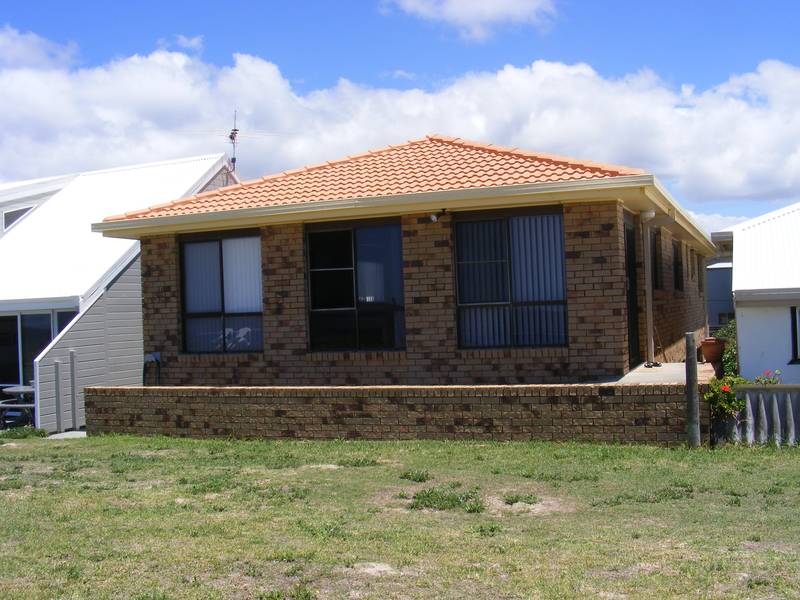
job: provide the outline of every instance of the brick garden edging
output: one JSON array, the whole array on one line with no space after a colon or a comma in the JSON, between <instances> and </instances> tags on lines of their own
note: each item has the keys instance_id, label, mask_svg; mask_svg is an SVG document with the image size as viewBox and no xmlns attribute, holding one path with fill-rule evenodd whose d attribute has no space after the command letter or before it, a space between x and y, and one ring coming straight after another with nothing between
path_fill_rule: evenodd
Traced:
<instances>
[{"instance_id":1,"label":"brick garden edging","mask_svg":"<svg viewBox=\"0 0 800 600\"><path fill-rule=\"evenodd\" d=\"M678 445L685 440L685 390L683 385L574 385L448 386L270 387L98 387L85 389L86 427L89 434L120 433L198 437L225 437L279 439L373 439L578 440L608 442L634 442ZM701 428L705 439L708 431L708 406L701 400Z\"/></svg>"}]
</instances>

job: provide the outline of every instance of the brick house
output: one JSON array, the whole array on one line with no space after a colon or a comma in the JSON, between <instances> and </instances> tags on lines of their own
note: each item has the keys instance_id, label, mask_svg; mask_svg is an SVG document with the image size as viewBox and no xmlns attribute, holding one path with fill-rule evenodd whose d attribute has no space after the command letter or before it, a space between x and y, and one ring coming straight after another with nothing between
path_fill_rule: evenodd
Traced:
<instances>
[{"instance_id":1,"label":"brick house","mask_svg":"<svg viewBox=\"0 0 800 600\"><path fill-rule=\"evenodd\" d=\"M141 240L144 351L161 353L161 384L224 386L567 383L619 377L646 360L681 361L684 331L705 332L704 260L715 252L711 241L653 176L640 170L532 153L431 135L421 140L223 188L145 210L107 218L93 227L107 236Z\"/></svg>"}]
</instances>

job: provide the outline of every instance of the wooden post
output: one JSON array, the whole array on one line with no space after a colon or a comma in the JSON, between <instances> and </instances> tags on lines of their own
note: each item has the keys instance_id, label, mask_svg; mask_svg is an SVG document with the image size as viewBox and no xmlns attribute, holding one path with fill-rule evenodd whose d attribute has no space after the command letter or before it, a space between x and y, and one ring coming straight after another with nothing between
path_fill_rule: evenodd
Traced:
<instances>
[{"instance_id":1,"label":"wooden post","mask_svg":"<svg viewBox=\"0 0 800 600\"><path fill-rule=\"evenodd\" d=\"M76 431L79 429L78 420L77 397L76 368L76 354L74 350L69 350L70 383L71 418L71 425L73 430Z\"/></svg>"},{"instance_id":2,"label":"wooden post","mask_svg":"<svg viewBox=\"0 0 800 600\"><path fill-rule=\"evenodd\" d=\"M686 383L687 413L686 424L687 442L690 448L695 448L700 447L701 443L699 415L698 367L697 364L697 352L695 342L695 336L694 332L687 332L685 335L686 349Z\"/></svg>"},{"instance_id":3,"label":"wooden post","mask_svg":"<svg viewBox=\"0 0 800 600\"><path fill-rule=\"evenodd\" d=\"M60 372L61 361L54 361L54 384L55 400L56 432L60 434L63 430L62 423L61 387Z\"/></svg>"}]
</instances>

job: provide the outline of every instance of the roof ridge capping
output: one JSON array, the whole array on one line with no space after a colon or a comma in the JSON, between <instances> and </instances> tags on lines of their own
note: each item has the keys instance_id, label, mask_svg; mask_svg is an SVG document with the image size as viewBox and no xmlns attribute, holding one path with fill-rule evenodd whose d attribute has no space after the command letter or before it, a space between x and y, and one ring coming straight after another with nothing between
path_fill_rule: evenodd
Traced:
<instances>
[{"instance_id":1,"label":"roof ridge capping","mask_svg":"<svg viewBox=\"0 0 800 600\"><path fill-rule=\"evenodd\" d=\"M561 155L524 150L519 148L471 141L437 134L431 134L426 138L436 141L485 150L504 154L508 154L550 161L568 165L584 167L606 171L617 172L623 175L641 175L650 174L645 170L640 168L581 159Z\"/></svg>"}]
</instances>

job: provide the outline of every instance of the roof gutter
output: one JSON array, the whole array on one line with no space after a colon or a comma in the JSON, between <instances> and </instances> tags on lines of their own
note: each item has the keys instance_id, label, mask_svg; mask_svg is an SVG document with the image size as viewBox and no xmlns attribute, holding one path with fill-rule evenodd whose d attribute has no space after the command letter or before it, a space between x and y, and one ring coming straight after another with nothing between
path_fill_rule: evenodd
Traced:
<instances>
[{"instance_id":1,"label":"roof gutter","mask_svg":"<svg viewBox=\"0 0 800 600\"><path fill-rule=\"evenodd\" d=\"M379 216L446 209L451 210L467 210L512 207L559 202L564 203L606 201L619 195L596 197L598 192L632 191L649 189L656 193L647 195L661 212L679 216L679 223L704 247L712 254L715 249L710 239L677 204L652 175L632 175L601 179L485 187L388 196L354 198L338 200L325 200L287 205L250 208L238 210L101 222L92 225L92 230L110 237L139 239L144 236L214 229L229 229L252 226L255 221L264 224L333 220L344 218Z\"/></svg>"},{"instance_id":2,"label":"roof gutter","mask_svg":"<svg viewBox=\"0 0 800 600\"><path fill-rule=\"evenodd\" d=\"M734 298L736 306L751 304L763 304L767 303L778 304L784 304L788 302L800 301L800 288L776 288L774 289L758 289L734 290Z\"/></svg>"}]
</instances>

